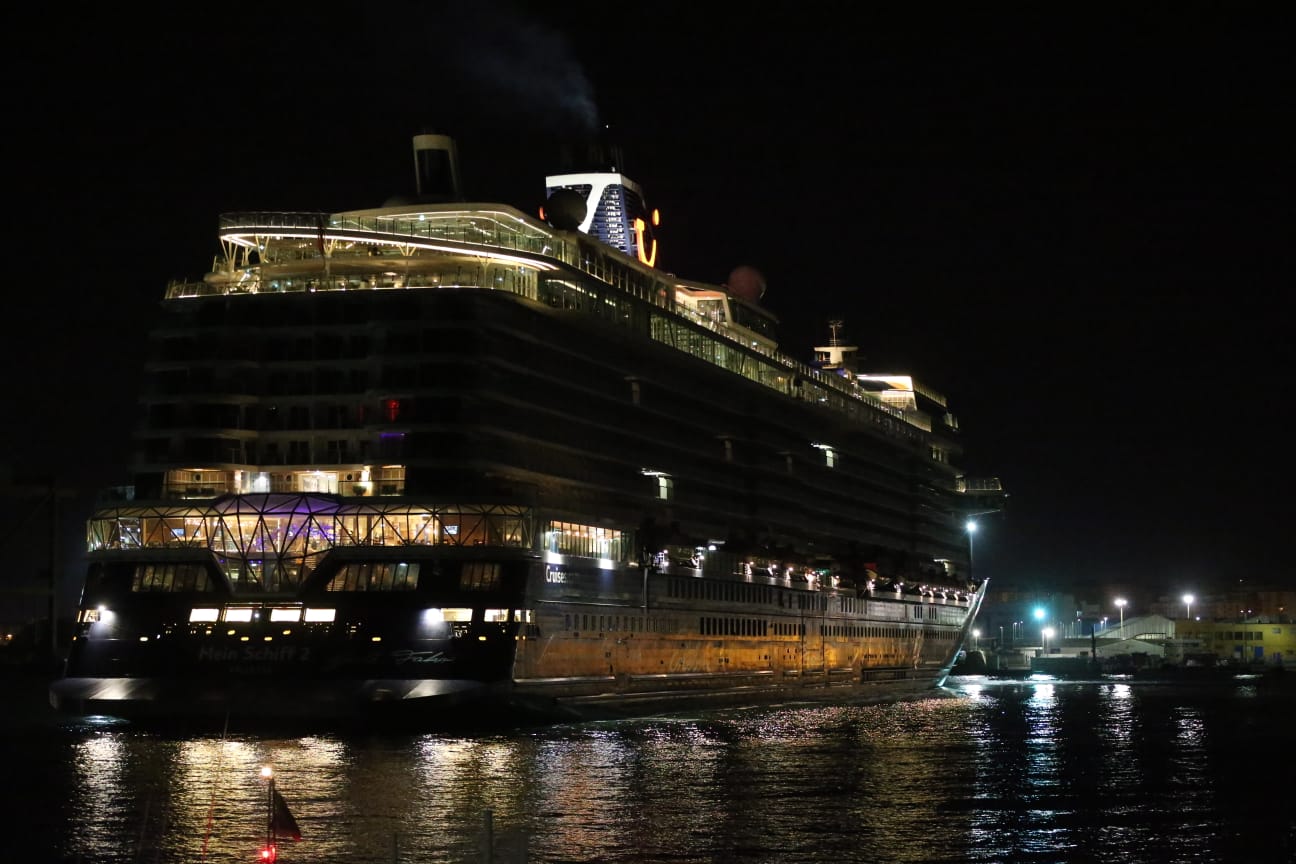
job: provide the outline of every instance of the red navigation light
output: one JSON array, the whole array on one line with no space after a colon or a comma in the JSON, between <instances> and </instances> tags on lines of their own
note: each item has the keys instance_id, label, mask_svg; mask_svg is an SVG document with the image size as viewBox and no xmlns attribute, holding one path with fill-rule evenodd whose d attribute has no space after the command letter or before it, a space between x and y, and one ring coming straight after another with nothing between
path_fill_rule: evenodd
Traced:
<instances>
[{"instance_id":1,"label":"red navigation light","mask_svg":"<svg viewBox=\"0 0 1296 864\"><path fill-rule=\"evenodd\" d=\"M273 864L277 858L277 847L272 844L264 847L260 850L259 860L268 864Z\"/></svg>"},{"instance_id":2,"label":"red navigation light","mask_svg":"<svg viewBox=\"0 0 1296 864\"><path fill-rule=\"evenodd\" d=\"M400 414L401 407L399 399L387 399L384 404L385 414L388 422L396 422Z\"/></svg>"}]
</instances>

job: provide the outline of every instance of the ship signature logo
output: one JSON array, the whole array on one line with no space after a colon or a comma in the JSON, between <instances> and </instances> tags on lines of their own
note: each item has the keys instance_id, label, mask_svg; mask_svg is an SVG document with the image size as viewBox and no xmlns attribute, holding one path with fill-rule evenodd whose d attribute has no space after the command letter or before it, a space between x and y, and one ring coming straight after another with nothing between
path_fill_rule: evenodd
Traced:
<instances>
[{"instance_id":1,"label":"ship signature logo","mask_svg":"<svg viewBox=\"0 0 1296 864\"><path fill-rule=\"evenodd\" d=\"M443 652L439 651L418 652L406 649L392 652L392 658L397 665L409 663L418 664L428 664L449 663L453 660Z\"/></svg>"},{"instance_id":2,"label":"ship signature logo","mask_svg":"<svg viewBox=\"0 0 1296 864\"><path fill-rule=\"evenodd\" d=\"M636 217L633 222L633 228L635 236L635 244L638 260L648 266L653 268L657 255L657 242L655 237L651 237L651 254L645 253L645 235L647 231L647 225L644 219ZM654 209L651 214L652 226L660 226L660 215L658 210Z\"/></svg>"}]
</instances>

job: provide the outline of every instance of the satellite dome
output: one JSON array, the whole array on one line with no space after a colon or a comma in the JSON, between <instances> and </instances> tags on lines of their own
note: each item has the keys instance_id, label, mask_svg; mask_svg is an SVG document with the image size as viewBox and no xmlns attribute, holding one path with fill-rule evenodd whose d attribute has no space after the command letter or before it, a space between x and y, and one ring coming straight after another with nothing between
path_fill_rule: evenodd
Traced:
<instances>
[{"instance_id":1,"label":"satellite dome","mask_svg":"<svg viewBox=\"0 0 1296 864\"><path fill-rule=\"evenodd\" d=\"M749 265L740 265L731 272L724 287L730 295L754 303L758 302L763 296L766 290L766 282L764 276L755 268Z\"/></svg>"},{"instance_id":2,"label":"satellite dome","mask_svg":"<svg viewBox=\"0 0 1296 864\"><path fill-rule=\"evenodd\" d=\"M587 210L585 199L576 191L569 189L558 189L548 199L545 206L545 212L548 223L559 230L576 231L584 220Z\"/></svg>"}]
</instances>

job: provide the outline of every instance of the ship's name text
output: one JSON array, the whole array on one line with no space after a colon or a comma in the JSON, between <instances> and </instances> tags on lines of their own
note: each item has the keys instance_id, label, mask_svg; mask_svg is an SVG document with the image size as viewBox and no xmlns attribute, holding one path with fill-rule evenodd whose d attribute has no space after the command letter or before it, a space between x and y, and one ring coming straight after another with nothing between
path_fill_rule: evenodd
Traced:
<instances>
[{"instance_id":1,"label":"ship's name text","mask_svg":"<svg viewBox=\"0 0 1296 864\"><path fill-rule=\"evenodd\" d=\"M311 651L310 647L286 646L279 647L261 646L245 646L241 648L234 648L205 645L199 649L198 657L199 661L228 663L237 662L304 662L309 660Z\"/></svg>"}]
</instances>

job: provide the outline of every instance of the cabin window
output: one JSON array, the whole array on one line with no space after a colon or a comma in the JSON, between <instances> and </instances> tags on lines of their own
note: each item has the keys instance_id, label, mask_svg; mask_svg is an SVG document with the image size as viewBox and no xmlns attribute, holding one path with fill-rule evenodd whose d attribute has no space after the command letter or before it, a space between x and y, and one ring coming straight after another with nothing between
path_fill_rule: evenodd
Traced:
<instances>
[{"instance_id":1,"label":"cabin window","mask_svg":"<svg viewBox=\"0 0 1296 864\"><path fill-rule=\"evenodd\" d=\"M420 563L384 563L363 562L344 564L326 586L328 591L399 591L414 590L417 588Z\"/></svg>"},{"instance_id":2,"label":"cabin window","mask_svg":"<svg viewBox=\"0 0 1296 864\"><path fill-rule=\"evenodd\" d=\"M136 592L186 592L191 591L202 592L214 590L206 569L202 564L192 563L190 564L137 564L134 570L131 591Z\"/></svg>"},{"instance_id":3,"label":"cabin window","mask_svg":"<svg viewBox=\"0 0 1296 864\"><path fill-rule=\"evenodd\" d=\"M500 564L491 562L465 562L462 568L460 576L460 586L461 590L478 591L497 590L500 583Z\"/></svg>"}]
</instances>

